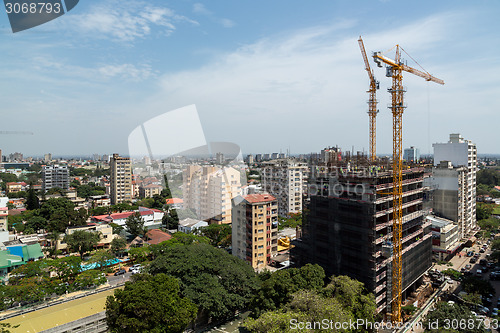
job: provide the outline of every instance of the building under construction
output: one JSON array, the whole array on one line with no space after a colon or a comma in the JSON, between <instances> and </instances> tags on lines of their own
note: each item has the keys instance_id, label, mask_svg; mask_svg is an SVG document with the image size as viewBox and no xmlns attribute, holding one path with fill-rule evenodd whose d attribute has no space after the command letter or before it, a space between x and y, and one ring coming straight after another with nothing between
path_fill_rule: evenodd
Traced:
<instances>
[{"instance_id":1,"label":"building under construction","mask_svg":"<svg viewBox=\"0 0 500 333\"><path fill-rule=\"evenodd\" d=\"M296 246L291 253L293 263L299 266L309 263L316 263L322 266L328 275L347 275L364 283L367 289L375 295L377 308L377 312L387 313L391 312L392 287L391 278L393 207L393 177L389 166L375 165L354 166L345 160L341 163L331 163L327 165L312 166L309 182L309 208L303 223L302 238L295 242ZM422 167L403 170L402 185L403 198L402 251L402 297L404 301L422 282L423 275L431 267L432 253L431 225L425 221L423 178L425 173Z\"/></svg>"}]
</instances>

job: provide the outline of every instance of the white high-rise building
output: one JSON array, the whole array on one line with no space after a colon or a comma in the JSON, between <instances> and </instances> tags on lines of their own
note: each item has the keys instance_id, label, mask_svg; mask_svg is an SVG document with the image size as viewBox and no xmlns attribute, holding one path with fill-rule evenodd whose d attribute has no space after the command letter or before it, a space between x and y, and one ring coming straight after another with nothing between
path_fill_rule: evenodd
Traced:
<instances>
[{"instance_id":1,"label":"white high-rise building","mask_svg":"<svg viewBox=\"0 0 500 333\"><path fill-rule=\"evenodd\" d=\"M290 159L281 159L264 163L265 166L262 175L262 180L263 190L274 196L278 201L278 211L280 216L288 216L292 213L297 213L302 212L304 187L304 176L307 171L307 164Z\"/></svg>"},{"instance_id":2,"label":"white high-rise building","mask_svg":"<svg viewBox=\"0 0 500 333\"><path fill-rule=\"evenodd\" d=\"M198 218L203 220L210 219L218 220L220 224L227 224L231 223L232 200L241 194L241 189L240 172L231 167L224 168L212 166L189 165L183 172L183 193L184 207L194 210Z\"/></svg>"},{"instance_id":3,"label":"white high-rise building","mask_svg":"<svg viewBox=\"0 0 500 333\"><path fill-rule=\"evenodd\" d=\"M459 134L450 134L450 140L446 143L437 143L433 144L434 150L434 166L437 167L443 161L449 161L453 167L464 167L465 171L464 179L463 183L457 182L462 187L457 190L463 193L463 203L461 209L461 213L463 216L463 224L461 228L462 238L466 238L470 236L477 227L476 212L476 185L477 163L477 149L475 144L468 140L466 140ZM435 197L434 200L441 200ZM459 173L456 174L458 178Z\"/></svg>"}]
</instances>

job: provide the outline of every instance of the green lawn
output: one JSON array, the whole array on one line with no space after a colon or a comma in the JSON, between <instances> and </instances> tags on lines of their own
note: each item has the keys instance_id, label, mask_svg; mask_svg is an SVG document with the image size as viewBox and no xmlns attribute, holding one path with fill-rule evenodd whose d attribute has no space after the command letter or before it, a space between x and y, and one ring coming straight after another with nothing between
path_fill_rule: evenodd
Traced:
<instances>
[{"instance_id":1,"label":"green lawn","mask_svg":"<svg viewBox=\"0 0 500 333\"><path fill-rule=\"evenodd\" d=\"M492 214L499 215L500 215L500 206L498 206L493 210Z\"/></svg>"}]
</instances>

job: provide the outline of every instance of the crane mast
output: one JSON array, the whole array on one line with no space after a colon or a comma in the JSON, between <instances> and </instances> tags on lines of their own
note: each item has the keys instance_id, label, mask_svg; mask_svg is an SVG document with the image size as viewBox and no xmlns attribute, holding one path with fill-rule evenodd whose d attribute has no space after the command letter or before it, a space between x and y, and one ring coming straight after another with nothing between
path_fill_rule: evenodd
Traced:
<instances>
[{"instance_id":1,"label":"crane mast","mask_svg":"<svg viewBox=\"0 0 500 333\"><path fill-rule=\"evenodd\" d=\"M376 117L378 112L377 108L376 91L379 87L379 82L375 78L373 72L370 67L361 35L358 40L359 45L365 64L365 68L368 73L370 81L370 87L368 91L369 95L368 105L370 110L368 111L369 117L369 148L370 160L375 163L376 157Z\"/></svg>"},{"instance_id":2,"label":"crane mast","mask_svg":"<svg viewBox=\"0 0 500 333\"><path fill-rule=\"evenodd\" d=\"M403 223L402 196L402 136L403 132L402 123L403 112L406 107L404 104L404 96L405 90L403 86L403 71L411 73L433 82L444 85L444 81L435 77L428 73L417 70L402 63L401 58L401 49L399 45L396 45L396 53L394 61L384 56L379 52L373 54L374 60L380 68L383 61L387 66L387 76L392 77L392 87L388 89L391 94L392 103L390 107L393 117L393 214L392 237L393 244L392 265L392 289L391 318L392 322L401 322L402 284L402 227Z\"/></svg>"}]
</instances>

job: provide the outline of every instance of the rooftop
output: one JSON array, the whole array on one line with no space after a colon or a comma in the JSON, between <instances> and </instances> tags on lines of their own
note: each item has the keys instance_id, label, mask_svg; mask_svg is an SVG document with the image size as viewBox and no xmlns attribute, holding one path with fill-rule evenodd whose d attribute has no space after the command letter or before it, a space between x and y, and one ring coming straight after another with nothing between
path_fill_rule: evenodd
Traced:
<instances>
[{"instance_id":1,"label":"rooftop","mask_svg":"<svg viewBox=\"0 0 500 333\"><path fill-rule=\"evenodd\" d=\"M244 199L250 203L254 203L267 202L274 201L277 199L276 198L269 194L251 194L244 196Z\"/></svg>"}]
</instances>

